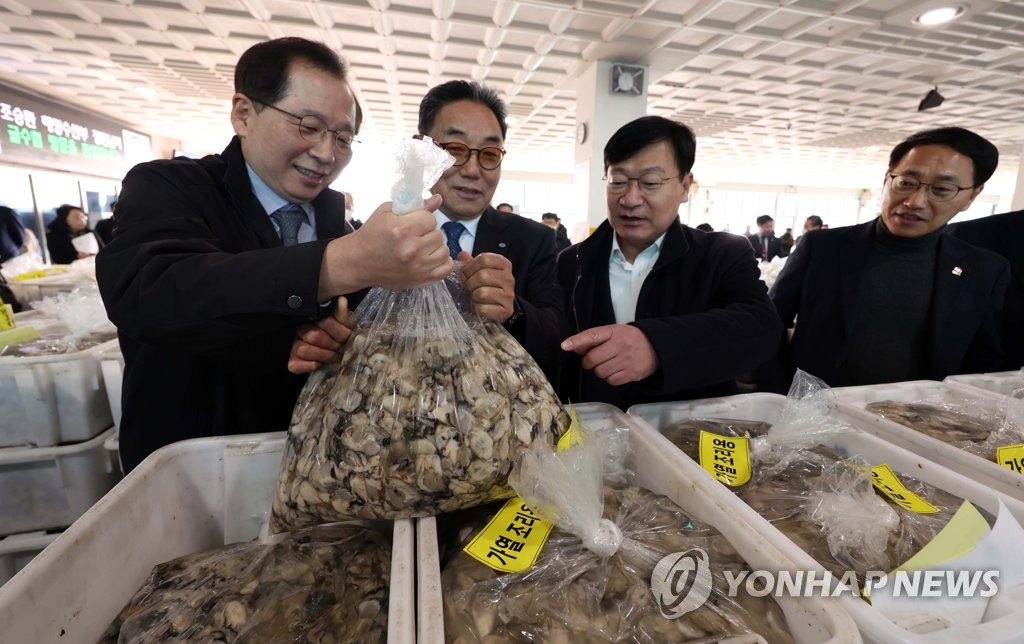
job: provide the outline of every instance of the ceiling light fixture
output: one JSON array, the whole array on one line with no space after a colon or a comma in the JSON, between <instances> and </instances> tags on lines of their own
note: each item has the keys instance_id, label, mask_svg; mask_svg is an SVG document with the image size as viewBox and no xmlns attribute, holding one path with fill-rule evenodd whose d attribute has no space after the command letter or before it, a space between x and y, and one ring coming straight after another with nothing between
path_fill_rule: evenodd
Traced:
<instances>
[{"instance_id":1,"label":"ceiling light fixture","mask_svg":"<svg viewBox=\"0 0 1024 644\"><path fill-rule=\"evenodd\" d=\"M944 98L938 91L936 86L926 94L919 104L918 111L922 111L940 106L944 102Z\"/></svg>"},{"instance_id":2,"label":"ceiling light fixture","mask_svg":"<svg viewBox=\"0 0 1024 644\"><path fill-rule=\"evenodd\" d=\"M944 6L931 9L925 12L914 19L915 23L925 26L933 26L946 23L955 19L962 15L965 10L963 6Z\"/></svg>"},{"instance_id":3,"label":"ceiling light fixture","mask_svg":"<svg viewBox=\"0 0 1024 644\"><path fill-rule=\"evenodd\" d=\"M143 86L136 86L133 91L143 97L152 98L157 95L157 91L151 87Z\"/></svg>"}]
</instances>

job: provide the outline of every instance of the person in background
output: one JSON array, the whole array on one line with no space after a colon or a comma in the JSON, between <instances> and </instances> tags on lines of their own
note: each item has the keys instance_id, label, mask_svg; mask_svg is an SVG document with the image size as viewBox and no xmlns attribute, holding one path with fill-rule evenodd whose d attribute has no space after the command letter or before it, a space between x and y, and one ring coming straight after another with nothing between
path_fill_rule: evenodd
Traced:
<instances>
[{"instance_id":1,"label":"person in background","mask_svg":"<svg viewBox=\"0 0 1024 644\"><path fill-rule=\"evenodd\" d=\"M736 379L770 357L781 328L747 241L726 232L697 232L681 224L677 210L688 198L696 147L694 134L686 125L660 117L647 115L622 126L604 146L605 187L608 217L590 237L558 255L558 279L565 295L572 335L561 344L570 355L559 378L559 395L568 402L600 401L626 409L633 404L737 394Z\"/></svg>"},{"instance_id":2,"label":"person in background","mask_svg":"<svg viewBox=\"0 0 1024 644\"><path fill-rule=\"evenodd\" d=\"M714 232L713 227L708 223L702 223L695 227L699 230L706 232Z\"/></svg>"},{"instance_id":3,"label":"person in background","mask_svg":"<svg viewBox=\"0 0 1024 644\"><path fill-rule=\"evenodd\" d=\"M1006 259L943 233L949 220L972 205L998 164L998 150L980 135L957 126L920 131L894 146L883 179L881 214L875 220L856 226L807 231L769 292L783 326L795 327L791 342L782 333L777 358L758 372L762 388L784 393L797 367L836 387L925 379L940 380L952 374L997 370L1003 362L999 332L1001 310L1010 272Z\"/></svg>"},{"instance_id":4,"label":"person in background","mask_svg":"<svg viewBox=\"0 0 1024 644\"><path fill-rule=\"evenodd\" d=\"M67 204L63 204L56 209L56 218L47 226L47 246L52 264L69 264L78 259L82 259L96 254L101 246L100 242L88 225L88 217L80 207Z\"/></svg>"},{"instance_id":5,"label":"person in background","mask_svg":"<svg viewBox=\"0 0 1024 644\"><path fill-rule=\"evenodd\" d=\"M795 243L791 228L787 228L783 234L779 239L779 257L787 257L790 253Z\"/></svg>"},{"instance_id":6,"label":"person in background","mask_svg":"<svg viewBox=\"0 0 1024 644\"><path fill-rule=\"evenodd\" d=\"M505 213L514 213L514 209L512 205L504 202L499 204L496 208L497 211Z\"/></svg>"},{"instance_id":7,"label":"person in background","mask_svg":"<svg viewBox=\"0 0 1024 644\"><path fill-rule=\"evenodd\" d=\"M560 219L556 213L550 212L542 213L541 222L556 231L556 237L557 251L559 252L572 245L568 237L566 228L560 223Z\"/></svg>"},{"instance_id":8,"label":"person in background","mask_svg":"<svg viewBox=\"0 0 1024 644\"><path fill-rule=\"evenodd\" d=\"M761 215L756 220L758 228L758 232L747 236L748 240L756 258L762 261L770 261L779 255L781 249L780 242L774 235L774 221L772 217L768 215Z\"/></svg>"},{"instance_id":9,"label":"person in background","mask_svg":"<svg viewBox=\"0 0 1024 644\"><path fill-rule=\"evenodd\" d=\"M815 230L823 228L824 225L821 217L816 215L811 215L806 218L803 228L803 230L805 233L811 230Z\"/></svg>"},{"instance_id":10,"label":"person in background","mask_svg":"<svg viewBox=\"0 0 1024 644\"><path fill-rule=\"evenodd\" d=\"M113 238L114 222L114 217L116 214L116 209L117 201L112 201L110 205L111 217L99 220L96 225L94 231L99 238L103 245L109 244Z\"/></svg>"},{"instance_id":11,"label":"person in background","mask_svg":"<svg viewBox=\"0 0 1024 644\"><path fill-rule=\"evenodd\" d=\"M345 203L345 215L348 222L353 230L358 230L363 224L361 221L354 218L354 200L350 192L343 192Z\"/></svg>"},{"instance_id":12,"label":"person in background","mask_svg":"<svg viewBox=\"0 0 1024 644\"><path fill-rule=\"evenodd\" d=\"M432 213L440 200L429 199L423 210L397 216L383 203L358 231L350 232L344 221L344 196L328 187L353 158L353 141L360 124L358 103L347 81L347 66L334 51L321 43L292 36L256 43L242 54L236 66L230 120L236 135L221 154L195 159L156 160L135 166L123 180L117 211L117 235L97 256L97 278L108 315L117 327L125 362L119 451L126 473L158 447L194 437L286 430L306 375L294 374L340 358L338 345L325 352L315 347L322 339L347 338L345 296L354 307L366 287L411 288L445 278L454 268Z\"/></svg>"},{"instance_id":13,"label":"person in background","mask_svg":"<svg viewBox=\"0 0 1024 644\"><path fill-rule=\"evenodd\" d=\"M0 264L22 253L26 242L26 230L14 210L5 206L0 206Z\"/></svg>"},{"instance_id":14,"label":"person in background","mask_svg":"<svg viewBox=\"0 0 1024 644\"><path fill-rule=\"evenodd\" d=\"M974 220L951 224L948 228L950 234L975 246L995 252L1008 260L1011 272L1011 281L1004 301L1002 327L1002 341L1005 354L1002 366L1004 370L1016 370L1024 366L1024 209L1012 212L993 215Z\"/></svg>"}]
</instances>

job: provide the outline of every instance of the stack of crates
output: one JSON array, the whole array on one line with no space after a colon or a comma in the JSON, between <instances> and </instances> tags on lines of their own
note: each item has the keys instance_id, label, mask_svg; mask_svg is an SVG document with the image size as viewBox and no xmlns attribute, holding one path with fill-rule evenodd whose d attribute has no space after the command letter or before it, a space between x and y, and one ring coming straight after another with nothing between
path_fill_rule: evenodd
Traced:
<instances>
[{"instance_id":1,"label":"stack of crates","mask_svg":"<svg viewBox=\"0 0 1024 644\"><path fill-rule=\"evenodd\" d=\"M103 444L116 433L100 365L100 355L117 349L117 339L81 351L52 355L21 356L0 354L0 524L0 586L36 554L105 494L120 478L119 469ZM59 322L32 312L15 315L15 332L31 327L46 335L66 331Z\"/></svg>"}]
</instances>

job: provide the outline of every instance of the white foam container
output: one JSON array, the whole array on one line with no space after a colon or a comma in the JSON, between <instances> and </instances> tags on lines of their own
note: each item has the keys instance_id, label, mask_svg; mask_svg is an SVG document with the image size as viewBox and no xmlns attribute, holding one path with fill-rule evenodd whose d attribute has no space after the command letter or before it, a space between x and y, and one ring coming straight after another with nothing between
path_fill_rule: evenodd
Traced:
<instances>
[{"instance_id":1,"label":"white foam container","mask_svg":"<svg viewBox=\"0 0 1024 644\"><path fill-rule=\"evenodd\" d=\"M60 534L41 531L0 537L0 588L55 539Z\"/></svg>"},{"instance_id":2,"label":"white foam container","mask_svg":"<svg viewBox=\"0 0 1024 644\"><path fill-rule=\"evenodd\" d=\"M89 440L114 423L98 356L119 346L115 339L82 351L53 355L31 356L0 356L0 410L0 447L26 445L41 447ZM58 321L34 321L30 324L44 335L65 329Z\"/></svg>"},{"instance_id":3,"label":"white foam container","mask_svg":"<svg viewBox=\"0 0 1024 644\"><path fill-rule=\"evenodd\" d=\"M631 448L628 466L637 474L639 485L670 498L695 518L710 524L720 531L752 568L775 570L790 565L781 551L735 518L724 496L701 494L691 471L680 471L678 463L681 454L675 448L667 449L661 444L665 439L649 428L642 426L616 407L599 403L588 403L575 406L580 423L594 430L628 426ZM435 516L417 520L417 616L418 642L427 644L444 643L444 619L440 577L440 569ZM831 644L860 642L861 638L851 618L834 601L817 598L780 598L778 602L785 613L788 624L797 642L803 644L827 642Z\"/></svg>"},{"instance_id":4,"label":"white foam container","mask_svg":"<svg viewBox=\"0 0 1024 644\"><path fill-rule=\"evenodd\" d=\"M154 565L188 554L256 538L269 511L285 443L284 432L195 439L172 444L156 451L4 586L0 590L0 620L3 642L43 644L94 644L145 582ZM413 520L394 521L389 610L389 642L415 642Z\"/></svg>"},{"instance_id":5,"label":"white foam container","mask_svg":"<svg viewBox=\"0 0 1024 644\"><path fill-rule=\"evenodd\" d=\"M114 426L119 428L122 410L121 406L124 359L118 341L114 340L110 343L103 344L103 348L97 350L97 357L99 361L103 382L112 416Z\"/></svg>"},{"instance_id":6,"label":"white foam container","mask_svg":"<svg viewBox=\"0 0 1024 644\"><path fill-rule=\"evenodd\" d=\"M72 291L88 282L80 277L69 272L59 272L53 275L18 281L8 280L10 288L21 304L28 304L59 293Z\"/></svg>"},{"instance_id":7,"label":"white foam container","mask_svg":"<svg viewBox=\"0 0 1024 644\"><path fill-rule=\"evenodd\" d=\"M32 531L63 528L68 526L84 513L110 490L121 476L119 470L114 467L104 443L116 430L111 429L87 441L66 446L37 448L0 448L0 536Z\"/></svg>"},{"instance_id":8,"label":"white foam container","mask_svg":"<svg viewBox=\"0 0 1024 644\"><path fill-rule=\"evenodd\" d=\"M726 507L735 521L742 522L777 548L801 570L825 570L821 565L665 438L659 431L671 423L696 418L712 418L776 422L785 403L785 396L765 393L755 393L694 401L640 405L629 408L629 414L656 431L660 449L671 452L681 472L694 478L694 494L713 496ZM908 472L918 479L967 500L995 515L1001 500L1018 520L1024 522L1024 503L994 491L985 485L934 463L870 434L861 431L832 436L822 443L842 454L850 456L859 455L872 464L888 463L895 472ZM1024 641L1024 607L1015 613L975 626L955 626L922 634L895 623L862 599L844 594L836 599L855 621L865 641L883 644L992 644ZM914 628L941 628L941 624L914 624ZM856 423L855 419L839 417L841 421Z\"/></svg>"},{"instance_id":9,"label":"white foam container","mask_svg":"<svg viewBox=\"0 0 1024 644\"><path fill-rule=\"evenodd\" d=\"M1011 371L974 374L968 374L949 376L942 382L955 386L982 390L988 393L993 393L1005 396L1012 394L1015 390L1024 386L1024 376L1021 369Z\"/></svg>"},{"instance_id":10,"label":"white foam container","mask_svg":"<svg viewBox=\"0 0 1024 644\"><path fill-rule=\"evenodd\" d=\"M987 410L996 411L1001 398L998 394L951 383L923 380L887 384L840 388L833 389L842 413L857 420L858 427L934 462L954 470L976 481L1017 499L1024 500L1024 476L952 445L866 410L866 404L888 400L900 403L928 401L953 405L969 404Z\"/></svg>"}]
</instances>

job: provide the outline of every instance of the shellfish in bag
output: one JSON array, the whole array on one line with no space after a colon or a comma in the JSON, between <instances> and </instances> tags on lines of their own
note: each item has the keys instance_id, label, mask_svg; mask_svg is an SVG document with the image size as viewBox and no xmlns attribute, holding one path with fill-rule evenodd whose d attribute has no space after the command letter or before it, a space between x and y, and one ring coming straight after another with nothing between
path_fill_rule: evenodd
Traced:
<instances>
[{"instance_id":1,"label":"shellfish in bag","mask_svg":"<svg viewBox=\"0 0 1024 644\"><path fill-rule=\"evenodd\" d=\"M372 289L353 314L354 328L340 363L320 368L310 376L293 413L273 507L272 533L350 518L388 519L434 515L513 495L506 481L513 465L535 440L553 444L569 424L569 418L539 366L502 326L474 315L463 287L453 275L446 280L407 290ZM432 186L446 166L424 179L422 185ZM422 195L422 189L401 188L403 192ZM447 154L431 144L425 144L432 150Z\"/></svg>"}]
</instances>

